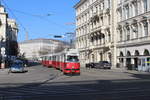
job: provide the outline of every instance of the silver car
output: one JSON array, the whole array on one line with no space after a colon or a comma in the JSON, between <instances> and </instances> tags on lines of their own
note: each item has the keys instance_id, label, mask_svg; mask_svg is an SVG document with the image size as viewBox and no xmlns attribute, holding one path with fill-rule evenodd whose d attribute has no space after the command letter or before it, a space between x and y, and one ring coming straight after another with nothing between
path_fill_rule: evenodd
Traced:
<instances>
[{"instance_id":1,"label":"silver car","mask_svg":"<svg viewBox=\"0 0 150 100\"><path fill-rule=\"evenodd\" d=\"M10 72L25 72L24 66L22 61L21 60L18 60L14 61L15 62L11 65L10 69Z\"/></svg>"}]
</instances>

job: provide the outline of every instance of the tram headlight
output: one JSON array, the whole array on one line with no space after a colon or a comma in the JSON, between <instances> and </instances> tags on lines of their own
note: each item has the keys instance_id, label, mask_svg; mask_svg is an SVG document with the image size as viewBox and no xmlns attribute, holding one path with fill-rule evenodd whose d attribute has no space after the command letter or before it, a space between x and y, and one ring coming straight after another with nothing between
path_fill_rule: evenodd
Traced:
<instances>
[{"instance_id":1,"label":"tram headlight","mask_svg":"<svg viewBox=\"0 0 150 100\"><path fill-rule=\"evenodd\" d=\"M66 66L69 66L69 64L66 64Z\"/></svg>"}]
</instances>

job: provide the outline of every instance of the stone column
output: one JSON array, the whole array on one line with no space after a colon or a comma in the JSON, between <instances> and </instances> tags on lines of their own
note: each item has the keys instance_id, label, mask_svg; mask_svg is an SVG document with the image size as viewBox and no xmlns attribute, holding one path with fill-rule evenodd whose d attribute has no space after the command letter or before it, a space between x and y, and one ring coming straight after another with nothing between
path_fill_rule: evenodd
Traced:
<instances>
[{"instance_id":1,"label":"stone column","mask_svg":"<svg viewBox=\"0 0 150 100\"><path fill-rule=\"evenodd\" d=\"M100 32L98 32L98 45L100 45L100 37L99 39Z\"/></svg>"},{"instance_id":2,"label":"stone column","mask_svg":"<svg viewBox=\"0 0 150 100\"><path fill-rule=\"evenodd\" d=\"M134 58L131 58L131 63L132 67L131 65L132 69L133 71L134 65L133 67L134 63Z\"/></svg>"},{"instance_id":3,"label":"stone column","mask_svg":"<svg viewBox=\"0 0 150 100\"><path fill-rule=\"evenodd\" d=\"M138 37L136 38L140 38L141 36L140 27L140 23L137 23L137 29L138 27L137 31Z\"/></svg>"},{"instance_id":4,"label":"stone column","mask_svg":"<svg viewBox=\"0 0 150 100\"><path fill-rule=\"evenodd\" d=\"M150 19L148 19L147 23L148 21L148 36L150 36Z\"/></svg>"},{"instance_id":5,"label":"stone column","mask_svg":"<svg viewBox=\"0 0 150 100\"><path fill-rule=\"evenodd\" d=\"M126 58L123 59L124 63L123 61L123 66L126 70Z\"/></svg>"},{"instance_id":6,"label":"stone column","mask_svg":"<svg viewBox=\"0 0 150 100\"><path fill-rule=\"evenodd\" d=\"M133 26L129 25L129 28L130 40L134 38L133 34L132 27Z\"/></svg>"}]
</instances>

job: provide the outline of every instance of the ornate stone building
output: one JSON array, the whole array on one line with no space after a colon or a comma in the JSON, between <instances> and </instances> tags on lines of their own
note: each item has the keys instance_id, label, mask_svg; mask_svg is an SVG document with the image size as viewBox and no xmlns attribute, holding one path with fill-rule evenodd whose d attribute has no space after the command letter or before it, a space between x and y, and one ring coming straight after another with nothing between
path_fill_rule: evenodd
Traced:
<instances>
[{"instance_id":1,"label":"ornate stone building","mask_svg":"<svg viewBox=\"0 0 150 100\"><path fill-rule=\"evenodd\" d=\"M145 66L150 66L148 65L150 64L145 62L150 61L150 21L150 0L118 0L117 9L117 25L118 23L117 30L118 41L117 44L117 49L118 63L119 63L123 66L125 66L129 68L130 69L135 69L142 70L146 71L147 69L144 68L148 68ZM143 65L144 69L143 69L139 68L139 66L142 61Z\"/></svg>"},{"instance_id":2,"label":"ornate stone building","mask_svg":"<svg viewBox=\"0 0 150 100\"><path fill-rule=\"evenodd\" d=\"M18 48L14 48L12 47L16 47L17 43L18 29L18 27L15 20L14 19L10 19L8 16L7 12L5 10L4 6L0 5L0 41L1 53L0 55L5 56L14 55L14 56L18 55L16 54L17 50L14 50ZM16 52L12 52L15 51L16 51Z\"/></svg>"},{"instance_id":3,"label":"ornate stone building","mask_svg":"<svg viewBox=\"0 0 150 100\"><path fill-rule=\"evenodd\" d=\"M76 47L79 49L80 53L80 59L82 64L84 64L90 62L97 62L102 60L106 60L111 62L112 64L115 69L116 65L121 65L117 67L119 67L131 69L144 70L144 71L148 70L150 71L149 61L150 61L150 0L81 0L75 5L76 13ZM149 66L149 67L144 67L143 69L139 66Z\"/></svg>"},{"instance_id":4,"label":"ornate stone building","mask_svg":"<svg viewBox=\"0 0 150 100\"><path fill-rule=\"evenodd\" d=\"M18 27L16 21L14 19L10 19L8 16L7 12L5 10L4 6L0 5L0 62L2 62L1 68L3 66L4 69L5 65L4 63L7 61L8 57L15 56L17 56L18 52L18 45L17 41L18 31Z\"/></svg>"},{"instance_id":5,"label":"ornate stone building","mask_svg":"<svg viewBox=\"0 0 150 100\"><path fill-rule=\"evenodd\" d=\"M112 30L113 23L112 22L113 15L112 14L113 5L112 4L112 0L80 0L80 2L75 5L76 13L76 47L79 49L80 53L80 60L82 64L84 64L90 62L96 62L100 61L105 60L112 62L114 65L114 54L115 48L112 35L113 37L114 35L112 34L114 34Z\"/></svg>"}]
</instances>

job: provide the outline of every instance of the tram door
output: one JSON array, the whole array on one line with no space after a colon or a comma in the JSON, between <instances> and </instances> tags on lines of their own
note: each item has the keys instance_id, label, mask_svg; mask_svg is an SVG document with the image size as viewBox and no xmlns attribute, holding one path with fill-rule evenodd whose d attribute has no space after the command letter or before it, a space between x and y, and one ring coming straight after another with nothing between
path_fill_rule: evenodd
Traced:
<instances>
[{"instance_id":1,"label":"tram door","mask_svg":"<svg viewBox=\"0 0 150 100\"><path fill-rule=\"evenodd\" d=\"M140 57L138 61L138 70L140 71L144 71L149 72L150 70L150 57Z\"/></svg>"}]
</instances>

